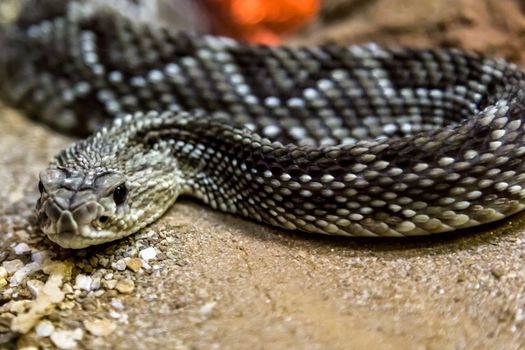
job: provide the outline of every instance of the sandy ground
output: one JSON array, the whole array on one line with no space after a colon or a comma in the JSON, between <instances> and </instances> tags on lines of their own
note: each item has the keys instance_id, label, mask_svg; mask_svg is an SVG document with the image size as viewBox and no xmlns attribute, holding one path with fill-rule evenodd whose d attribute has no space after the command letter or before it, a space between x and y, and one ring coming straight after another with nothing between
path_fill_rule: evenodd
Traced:
<instances>
[{"instance_id":1,"label":"sandy ground","mask_svg":"<svg viewBox=\"0 0 525 350\"><path fill-rule=\"evenodd\" d=\"M48 309L40 324L53 325L55 337L37 327L26 334L15 334L2 324L25 312L35 300L34 281L48 282L49 277L41 272L30 275L13 287L13 273L4 279L11 284L0 287L0 341L10 339L3 347L61 347L135 349L155 346L172 349L460 349L517 349L525 347L525 221L521 215L475 230L432 237L395 240L332 238L284 232L214 211L194 201L181 200L157 223L128 239L100 247L74 252L59 249L32 231L30 223L32 208L37 197L37 175L51 157L72 140L27 120L12 110L0 107L0 264L19 259L27 265L39 251L55 260L74 267L61 286L65 300ZM438 45L471 47L520 61L524 51L516 35L523 32L523 19L517 1L479 1L432 1L433 7L423 7L428 1L392 1L345 1L353 6L346 14L340 0L333 0L323 16L336 23L323 31L312 29L311 40L339 40L353 36L355 42L372 40L425 46ZM85 321L102 321L113 331L103 332L90 330ZM139 257L144 248L153 248L157 255L147 262ZM79 284L79 275L100 281L87 288ZM131 283L131 288L117 288L113 282L123 280ZM143 268L131 269L130 259L138 259ZM16 252L24 242L28 244L30 253ZM504 40L507 33L516 34L515 40ZM56 335L61 332L69 334L65 340ZM502 13L508 14L509 21L501 20ZM352 21L341 21L349 15Z\"/></svg>"}]
</instances>

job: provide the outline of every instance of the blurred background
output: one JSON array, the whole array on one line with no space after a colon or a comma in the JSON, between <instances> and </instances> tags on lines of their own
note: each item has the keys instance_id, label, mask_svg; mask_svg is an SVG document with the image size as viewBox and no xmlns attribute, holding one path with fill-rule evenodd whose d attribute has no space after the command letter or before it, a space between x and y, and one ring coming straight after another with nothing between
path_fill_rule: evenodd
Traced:
<instances>
[{"instance_id":1,"label":"blurred background","mask_svg":"<svg viewBox=\"0 0 525 350\"><path fill-rule=\"evenodd\" d=\"M525 1L520 0L307 0L84 0L103 5L113 7L132 18L152 23L163 23L175 28L228 36L245 41L269 44L278 44L284 41L290 41L303 43L338 42L347 44L373 41L386 45L404 45L434 47L452 46L476 50L520 62L525 61ZM13 19L26 0L0 0L0 22L7 22Z\"/></svg>"}]
</instances>

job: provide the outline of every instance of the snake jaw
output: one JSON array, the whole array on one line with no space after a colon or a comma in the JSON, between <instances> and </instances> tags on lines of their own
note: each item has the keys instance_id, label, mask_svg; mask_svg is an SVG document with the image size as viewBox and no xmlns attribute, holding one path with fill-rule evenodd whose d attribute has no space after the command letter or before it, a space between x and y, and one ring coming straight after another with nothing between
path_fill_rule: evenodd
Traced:
<instances>
[{"instance_id":1,"label":"snake jaw","mask_svg":"<svg viewBox=\"0 0 525 350\"><path fill-rule=\"evenodd\" d=\"M89 237L89 238L69 233L65 233L55 234L48 233L46 234L49 239L63 248L72 249L82 249L90 246L95 245L106 243L114 240L117 238L112 237L109 232L104 232L104 237L95 238Z\"/></svg>"}]
</instances>

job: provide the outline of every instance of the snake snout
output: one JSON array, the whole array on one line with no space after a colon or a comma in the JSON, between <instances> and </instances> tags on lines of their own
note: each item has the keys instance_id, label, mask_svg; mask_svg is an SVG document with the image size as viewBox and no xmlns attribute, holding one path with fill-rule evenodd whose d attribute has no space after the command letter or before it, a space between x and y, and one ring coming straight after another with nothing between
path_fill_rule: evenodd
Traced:
<instances>
[{"instance_id":1,"label":"snake snout","mask_svg":"<svg viewBox=\"0 0 525 350\"><path fill-rule=\"evenodd\" d=\"M72 233L74 234L78 232L78 226L74 219L72 214L68 211L63 211L61 214L59 219L57 223L57 231L62 234L67 233Z\"/></svg>"},{"instance_id":2,"label":"snake snout","mask_svg":"<svg viewBox=\"0 0 525 350\"><path fill-rule=\"evenodd\" d=\"M84 231L82 227L88 227L92 228L94 223L101 220L105 216L101 215L103 211L100 205L94 201L90 201L79 205L72 209L61 205L63 201L55 199L49 199L45 205L44 212L47 217L48 222L43 224L54 228L55 233L60 234L80 234Z\"/></svg>"}]
</instances>

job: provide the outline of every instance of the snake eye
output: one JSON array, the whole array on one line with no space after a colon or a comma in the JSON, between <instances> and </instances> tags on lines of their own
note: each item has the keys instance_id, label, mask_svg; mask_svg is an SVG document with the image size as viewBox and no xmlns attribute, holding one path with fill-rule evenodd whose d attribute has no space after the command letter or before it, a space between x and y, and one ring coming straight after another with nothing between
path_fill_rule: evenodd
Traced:
<instances>
[{"instance_id":1,"label":"snake eye","mask_svg":"<svg viewBox=\"0 0 525 350\"><path fill-rule=\"evenodd\" d=\"M117 186L114 191L113 194L113 198L116 205L119 205L123 203L126 199L128 192L127 188L126 188L125 184L120 184L122 185Z\"/></svg>"},{"instance_id":2,"label":"snake eye","mask_svg":"<svg viewBox=\"0 0 525 350\"><path fill-rule=\"evenodd\" d=\"M39 181L38 186L39 192L42 194L44 190L44 187L42 181Z\"/></svg>"}]
</instances>

